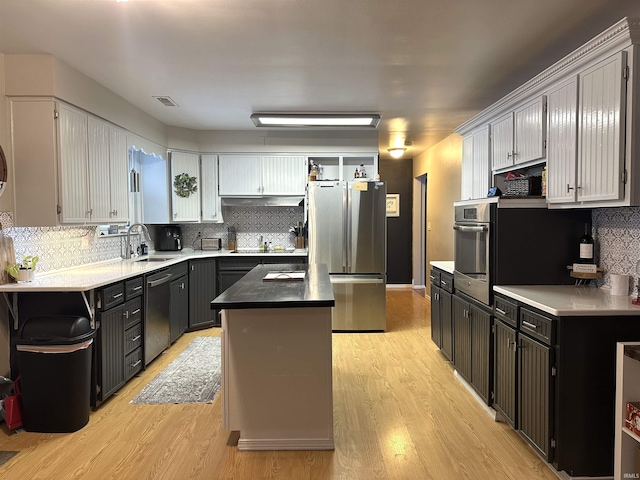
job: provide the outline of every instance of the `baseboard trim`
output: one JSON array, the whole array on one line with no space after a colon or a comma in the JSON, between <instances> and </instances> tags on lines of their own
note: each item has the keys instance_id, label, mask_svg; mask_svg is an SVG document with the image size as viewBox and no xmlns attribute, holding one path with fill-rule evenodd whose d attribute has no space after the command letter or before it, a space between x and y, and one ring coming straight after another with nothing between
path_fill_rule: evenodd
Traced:
<instances>
[{"instance_id":1,"label":"baseboard trim","mask_svg":"<svg viewBox=\"0 0 640 480\"><path fill-rule=\"evenodd\" d=\"M408 284L386 284L386 288L391 289L410 289L412 285Z\"/></svg>"},{"instance_id":2,"label":"baseboard trim","mask_svg":"<svg viewBox=\"0 0 640 480\"><path fill-rule=\"evenodd\" d=\"M320 439L247 439L239 438L237 447L239 451L274 450L335 450L334 438Z\"/></svg>"}]
</instances>

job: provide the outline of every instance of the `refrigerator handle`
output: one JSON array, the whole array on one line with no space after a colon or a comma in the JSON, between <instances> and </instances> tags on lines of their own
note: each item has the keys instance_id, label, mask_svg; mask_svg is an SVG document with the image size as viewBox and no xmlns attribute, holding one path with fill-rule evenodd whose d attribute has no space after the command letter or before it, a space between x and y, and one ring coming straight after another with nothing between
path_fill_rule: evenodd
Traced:
<instances>
[{"instance_id":1,"label":"refrigerator handle","mask_svg":"<svg viewBox=\"0 0 640 480\"><path fill-rule=\"evenodd\" d=\"M348 232L350 221L349 201L348 194L348 184L345 184L345 187L343 189L343 214L342 218L343 222L343 250L342 254L343 260L343 273L347 273L349 270L349 259L348 252L349 248L348 237Z\"/></svg>"},{"instance_id":2,"label":"refrigerator handle","mask_svg":"<svg viewBox=\"0 0 640 480\"><path fill-rule=\"evenodd\" d=\"M352 196L352 191L349 187L349 183L347 181L346 186L346 197L345 216L346 220L345 237L345 247L344 249L346 253L346 273L351 273L352 269L352 264L351 266L352 258L351 252L352 240L352 225L353 221L352 216L351 207L353 199Z\"/></svg>"}]
</instances>

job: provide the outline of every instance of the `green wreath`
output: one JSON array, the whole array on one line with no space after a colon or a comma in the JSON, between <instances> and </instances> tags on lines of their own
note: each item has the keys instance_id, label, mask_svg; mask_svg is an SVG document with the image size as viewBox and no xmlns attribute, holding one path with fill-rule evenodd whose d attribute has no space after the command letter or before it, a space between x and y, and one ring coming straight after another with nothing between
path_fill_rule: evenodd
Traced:
<instances>
[{"instance_id":1,"label":"green wreath","mask_svg":"<svg viewBox=\"0 0 640 480\"><path fill-rule=\"evenodd\" d=\"M177 175L176 174L173 184L176 193L179 197L186 198L197 191L197 177L192 177L187 173L182 173Z\"/></svg>"}]
</instances>

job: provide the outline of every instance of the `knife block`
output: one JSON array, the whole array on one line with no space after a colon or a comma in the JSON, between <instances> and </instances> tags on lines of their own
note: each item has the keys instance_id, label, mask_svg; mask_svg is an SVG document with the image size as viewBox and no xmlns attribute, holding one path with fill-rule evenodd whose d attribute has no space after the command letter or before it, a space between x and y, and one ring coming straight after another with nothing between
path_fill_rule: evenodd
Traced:
<instances>
[{"instance_id":1,"label":"knife block","mask_svg":"<svg viewBox=\"0 0 640 480\"><path fill-rule=\"evenodd\" d=\"M295 239L295 249L304 249L305 247L305 241L304 237L300 237L296 236Z\"/></svg>"}]
</instances>

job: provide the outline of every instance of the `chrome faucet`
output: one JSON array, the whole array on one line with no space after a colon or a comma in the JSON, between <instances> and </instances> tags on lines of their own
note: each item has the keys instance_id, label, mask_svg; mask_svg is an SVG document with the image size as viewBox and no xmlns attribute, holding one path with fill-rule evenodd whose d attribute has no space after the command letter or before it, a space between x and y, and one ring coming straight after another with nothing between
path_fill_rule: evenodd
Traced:
<instances>
[{"instance_id":1,"label":"chrome faucet","mask_svg":"<svg viewBox=\"0 0 640 480\"><path fill-rule=\"evenodd\" d=\"M131 225L127 228L126 239L125 252L124 259L131 259L131 249L130 238L131 232L136 226L141 228L144 235L149 243L151 243L151 238L147 228L144 224L140 223L135 223Z\"/></svg>"}]
</instances>

